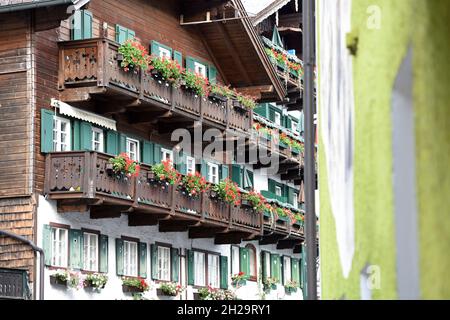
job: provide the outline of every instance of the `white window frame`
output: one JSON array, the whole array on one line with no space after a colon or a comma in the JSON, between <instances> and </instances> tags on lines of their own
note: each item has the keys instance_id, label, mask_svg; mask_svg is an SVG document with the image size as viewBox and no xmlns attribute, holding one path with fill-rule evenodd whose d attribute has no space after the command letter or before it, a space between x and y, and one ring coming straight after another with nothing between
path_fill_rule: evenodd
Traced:
<instances>
[{"instance_id":1,"label":"white window frame","mask_svg":"<svg viewBox=\"0 0 450 320\"><path fill-rule=\"evenodd\" d=\"M68 267L68 236L69 230L65 228L51 227L52 250L52 254L51 265L57 267L61 267L65 268ZM62 240L61 239L61 233L63 233Z\"/></svg>"},{"instance_id":2,"label":"white window frame","mask_svg":"<svg viewBox=\"0 0 450 320\"><path fill-rule=\"evenodd\" d=\"M186 159L186 173L194 175L196 172L196 167L195 158L190 156L187 156Z\"/></svg>"},{"instance_id":3,"label":"white window frame","mask_svg":"<svg viewBox=\"0 0 450 320\"><path fill-rule=\"evenodd\" d=\"M287 256L283 256L283 269L284 283L287 283L292 280L291 263L291 258Z\"/></svg>"},{"instance_id":4,"label":"white window frame","mask_svg":"<svg viewBox=\"0 0 450 320\"><path fill-rule=\"evenodd\" d=\"M124 275L126 276L137 277L138 275L138 243L134 241L130 241L124 240L123 243L124 247L123 256L123 265Z\"/></svg>"},{"instance_id":5,"label":"white window frame","mask_svg":"<svg viewBox=\"0 0 450 320\"><path fill-rule=\"evenodd\" d=\"M167 160L167 157L168 155L170 160L173 164L174 160L173 151L168 149L162 148L161 149L161 159L164 160L162 161Z\"/></svg>"},{"instance_id":6,"label":"white window frame","mask_svg":"<svg viewBox=\"0 0 450 320\"><path fill-rule=\"evenodd\" d=\"M216 254L208 254L207 258L208 264L208 279L209 285L213 288L220 288L220 256Z\"/></svg>"},{"instance_id":7,"label":"white window frame","mask_svg":"<svg viewBox=\"0 0 450 320\"><path fill-rule=\"evenodd\" d=\"M163 47L159 46L159 54L160 58L166 58L171 59L171 51Z\"/></svg>"},{"instance_id":8,"label":"white window frame","mask_svg":"<svg viewBox=\"0 0 450 320\"><path fill-rule=\"evenodd\" d=\"M53 150L57 152L66 151L71 151L71 120L64 118L55 116L53 119L53 134L52 138L53 142ZM61 131L61 125L64 123L66 126L66 131ZM65 141L63 141L63 134L65 134Z\"/></svg>"},{"instance_id":9,"label":"white window frame","mask_svg":"<svg viewBox=\"0 0 450 320\"><path fill-rule=\"evenodd\" d=\"M291 122L291 130L295 132L299 131L298 130L298 122L292 121Z\"/></svg>"},{"instance_id":10,"label":"white window frame","mask_svg":"<svg viewBox=\"0 0 450 320\"><path fill-rule=\"evenodd\" d=\"M298 197L299 197L298 193L293 193L293 207L296 209L298 209Z\"/></svg>"},{"instance_id":11,"label":"white window frame","mask_svg":"<svg viewBox=\"0 0 450 320\"><path fill-rule=\"evenodd\" d=\"M203 75L206 79L207 77L207 66L205 64L195 61L194 64L194 69L195 73Z\"/></svg>"},{"instance_id":12,"label":"white window frame","mask_svg":"<svg viewBox=\"0 0 450 320\"><path fill-rule=\"evenodd\" d=\"M231 249L231 261L232 259L231 271L232 275L238 274L240 271L240 248L236 246L232 246Z\"/></svg>"},{"instance_id":13,"label":"white window frame","mask_svg":"<svg viewBox=\"0 0 450 320\"><path fill-rule=\"evenodd\" d=\"M281 124L281 113L277 112L275 112L275 115L274 120L275 124L276 124L280 126Z\"/></svg>"},{"instance_id":14,"label":"white window frame","mask_svg":"<svg viewBox=\"0 0 450 320\"><path fill-rule=\"evenodd\" d=\"M280 196L281 198L282 194L282 189L281 187L277 185L276 187L275 185L275 195Z\"/></svg>"},{"instance_id":15,"label":"white window frame","mask_svg":"<svg viewBox=\"0 0 450 320\"><path fill-rule=\"evenodd\" d=\"M169 247L159 246L157 246L157 268L158 280L166 281L170 281L171 279L171 251Z\"/></svg>"},{"instance_id":16,"label":"white window frame","mask_svg":"<svg viewBox=\"0 0 450 320\"><path fill-rule=\"evenodd\" d=\"M219 165L217 164L207 162L208 170L208 182L216 184L219 183ZM213 167L216 171L216 174L213 174Z\"/></svg>"},{"instance_id":17,"label":"white window frame","mask_svg":"<svg viewBox=\"0 0 450 320\"><path fill-rule=\"evenodd\" d=\"M92 150L99 152L104 152L104 133L102 129L93 127L92 130ZM96 141L95 138L96 133L99 134L99 141ZM96 147L98 144L98 150Z\"/></svg>"},{"instance_id":18,"label":"white window frame","mask_svg":"<svg viewBox=\"0 0 450 320\"><path fill-rule=\"evenodd\" d=\"M130 159L139 162L140 160L140 141L130 138L126 138L126 149L128 156L129 154ZM135 152L131 152L131 145L135 144Z\"/></svg>"},{"instance_id":19,"label":"white window frame","mask_svg":"<svg viewBox=\"0 0 450 320\"><path fill-rule=\"evenodd\" d=\"M195 272L194 279L194 285L199 286L206 286L206 275L205 270L206 270L205 266L206 260L206 253L198 251L194 251L194 274Z\"/></svg>"},{"instance_id":20,"label":"white window frame","mask_svg":"<svg viewBox=\"0 0 450 320\"><path fill-rule=\"evenodd\" d=\"M83 270L88 271L98 272L99 262L99 238L98 234L85 232L83 234ZM94 250L94 252L91 251L92 247ZM92 242L93 238L95 240Z\"/></svg>"}]
</instances>

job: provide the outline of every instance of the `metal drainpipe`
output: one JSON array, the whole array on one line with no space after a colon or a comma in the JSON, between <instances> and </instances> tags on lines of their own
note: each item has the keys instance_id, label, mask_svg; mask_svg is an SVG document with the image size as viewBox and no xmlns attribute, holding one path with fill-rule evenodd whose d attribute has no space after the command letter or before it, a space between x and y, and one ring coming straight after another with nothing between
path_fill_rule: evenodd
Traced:
<instances>
[{"instance_id":1,"label":"metal drainpipe","mask_svg":"<svg viewBox=\"0 0 450 320\"><path fill-rule=\"evenodd\" d=\"M42 248L38 247L31 241L22 236L3 230L0 230L0 235L4 235L13 238L30 246L35 252L35 257L37 252L41 253L40 254L40 276L39 280L40 284L39 293L39 300L43 300L44 294L44 268L45 256L44 252ZM34 293L35 301L36 299L36 294Z\"/></svg>"},{"instance_id":2,"label":"metal drainpipe","mask_svg":"<svg viewBox=\"0 0 450 320\"><path fill-rule=\"evenodd\" d=\"M314 53L315 28L314 21L314 0L303 0L303 38L304 80L305 87L304 94L305 138L305 204L306 228L305 232L307 260L307 300L317 300L317 294L316 255L317 255L316 232L315 195L315 146L314 139L315 135L314 124L314 99L313 95L314 85L314 64L315 60Z\"/></svg>"}]
</instances>

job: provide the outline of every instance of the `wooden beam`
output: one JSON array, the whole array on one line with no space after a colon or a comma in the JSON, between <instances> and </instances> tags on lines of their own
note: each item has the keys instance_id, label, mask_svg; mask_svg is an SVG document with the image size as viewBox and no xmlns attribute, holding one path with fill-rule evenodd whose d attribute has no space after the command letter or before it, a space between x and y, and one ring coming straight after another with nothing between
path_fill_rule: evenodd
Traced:
<instances>
[{"instance_id":1,"label":"wooden beam","mask_svg":"<svg viewBox=\"0 0 450 320\"><path fill-rule=\"evenodd\" d=\"M277 248L278 250L287 249L294 249L295 246L301 244L301 240L279 240L277 244Z\"/></svg>"},{"instance_id":2,"label":"wooden beam","mask_svg":"<svg viewBox=\"0 0 450 320\"><path fill-rule=\"evenodd\" d=\"M214 243L217 245L232 244L240 244L243 238L249 237L249 233L241 232L230 232L228 233L220 233L216 234Z\"/></svg>"},{"instance_id":3,"label":"wooden beam","mask_svg":"<svg viewBox=\"0 0 450 320\"><path fill-rule=\"evenodd\" d=\"M118 218L120 218L122 212L128 211L131 207L119 206L106 205L103 205L99 206L91 206L90 209L90 218L93 219Z\"/></svg>"},{"instance_id":4,"label":"wooden beam","mask_svg":"<svg viewBox=\"0 0 450 320\"><path fill-rule=\"evenodd\" d=\"M279 240L285 237L285 235L277 234L276 233L269 235L265 236L263 235L261 240L259 240L259 244L262 245L276 244Z\"/></svg>"},{"instance_id":5,"label":"wooden beam","mask_svg":"<svg viewBox=\"0 0 450 320\"><path fill-rule=\"evenodd\" d=\"M294 180L299 178L301 179L303 178L302 174L302 170L300 169L296 169L292 170L288 170L287 173L281 175L281 180Z\"/></svg>"},{"instance_id":6,"label":"wooden beam","mask_svg":"<svg viewBox=\"0 0 450 320\"><path fill-rule=\"evenodd\" d=\"M216 24L217 28L223 37L224 38L224 42L237 67L248 83L252 83L249 76L247 71L243 64L243 63L238 54L239 50L236 48L232 42L227 30L226 29L223 24L224 23L218 23Z\"/></svg>"},{"instance_id":7,"label":"wooden beam","mask_svg":"<svg viewBox=\"0 0 450 320\"><path fill-rule=\"evenodd\" d=\"M201 226L199 227L193 227L189 228L189 238L192 239L210 238L214 238L214 236L218 233L225 232L229 229L226 227L211 227Z\"/></svg>"},{"instance_id":8,"label":"wooden beam","mask_svg":"<svg viewBox=\"0 0 450 320\"><path fill-rule=\"evenodd\" d=\"M163 218L168 216L168 214L162 215L153 214L145 213L137 213L133 212L128 215L128 222L129 226L150 226L157 225L159 220Z\"/></svg>"},{"instance_id":9,"label":"wooden beam","mask_svg":"<svg viewBox=\"0 0 450 320\"><path fill-rule=\"evenodd\" d=\"M199 220L182 220L171 219L167 220L161 220L159 223L159 231L162 232L183 232L188 231L189 227L192 226L199 224Z\"/></svg>"}]
</instances>

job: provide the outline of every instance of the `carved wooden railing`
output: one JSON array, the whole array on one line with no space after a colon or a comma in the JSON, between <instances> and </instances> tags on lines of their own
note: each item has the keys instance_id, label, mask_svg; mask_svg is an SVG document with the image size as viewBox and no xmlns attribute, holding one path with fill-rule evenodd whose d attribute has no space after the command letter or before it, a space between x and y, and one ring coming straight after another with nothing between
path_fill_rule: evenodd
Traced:
<instances>
[{"instance_id":1,"label":"carved wooden railing","mask_svg":"<svg viewBox=\"0 0 450 320\"><path fill-rule=\"evenodd\" d=\"M93 39L59 42L59 59L60 63L58 81L59 90L64 90L77 87L77 94L80 94L80 87L90 87L86 90L88 94L93 87L110 88L122 94L131 96L150 104L154 104L175 111L179 110L194 116L197 120L206 119L221 126L246 132L251 128L252 117L250 112L241 113L232 108L231 100L224 103L214 103L207 99L196 96L189 91L179 87L174 87L162 79L147 72L143 72L139 69L124 71L120 65L119 44L108 39L101 38Z\"/></svg>"},{"instance_id":2,"label":"carved wooden railing","mask_svg":"<svg viewBox=\"0 0 450 320\"><path fill-rule=\"evenodd\" d=\"M161 210L198 218L202 217L207 221L212 221L227 226L245 228L252 232L261 230L263 223L262 216L238 206L231 206L216 199L211 199L210 192L206 192L196 199L187 196L178 186L162 185L149 179L150 166L142 165L138 176L133 178L118 176L106 168L111 156L106 154L94 152L56 152L47 154L46 159L45 186L44 192L52 199L59 200L77 199L91 203L102 203L126 205L151 212Z\"/></svg>"}]
</instances>

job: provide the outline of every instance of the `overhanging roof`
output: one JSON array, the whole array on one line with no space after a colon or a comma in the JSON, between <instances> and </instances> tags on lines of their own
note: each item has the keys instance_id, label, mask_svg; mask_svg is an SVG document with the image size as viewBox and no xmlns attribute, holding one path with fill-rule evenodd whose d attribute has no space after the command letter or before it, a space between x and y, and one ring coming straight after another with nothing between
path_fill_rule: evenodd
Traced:
<instances>
[{"instance_id":1,"label":"overhanging roof","mask_svg":"<svg viewBox=\"0 0 450 320\"><path fill-rule=\"evenodd\" d=\"M239 14L239 17L222 22L218 21L207 23L200 23L196 25L197 29L201 35L202 39L207 47L211 56L215 59L214 63L218 66L218 71L223 77L225 82L238 89L248 94L259 92L263 92L265 100L279 101L283 100L286 95L286 91L275 70L265 52L260 38L257 34L252 22L240 0L229 1Z\"/></svg>"},{"instance_id":2,"label":"overhanging roof","mask_svg":"<svg viewBox=\"0 0 450 320\"><path fill-rule=\"evenodd\" d=\"M48 7L60 5L74 5L74 9L76 10L84 5L91 0L0 0L0 12L13 12L23 10L27 10L45 7Z\"/></svg>"}]
</instances>

